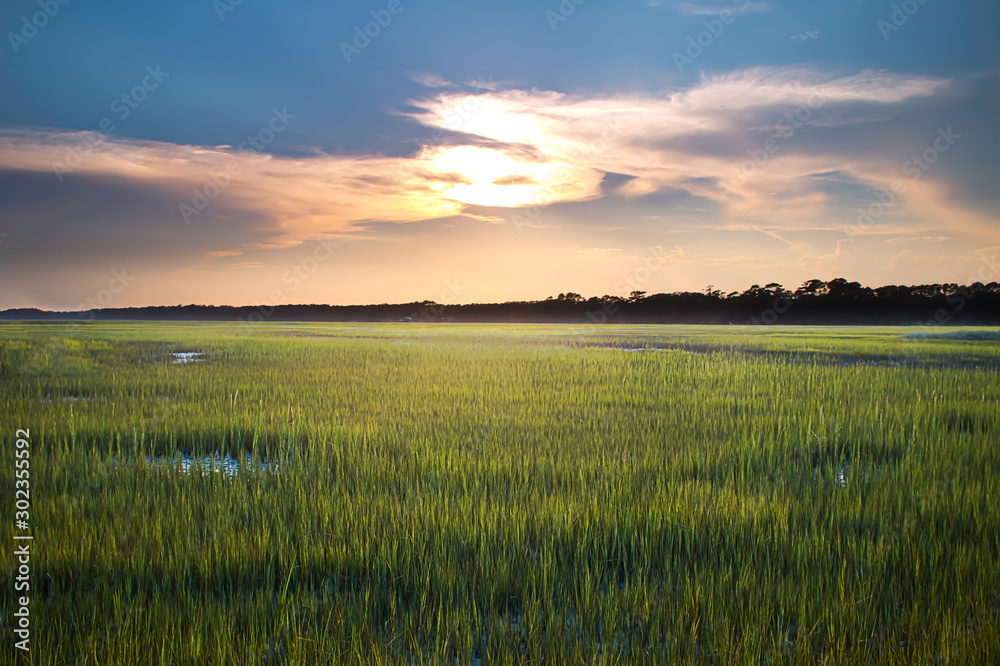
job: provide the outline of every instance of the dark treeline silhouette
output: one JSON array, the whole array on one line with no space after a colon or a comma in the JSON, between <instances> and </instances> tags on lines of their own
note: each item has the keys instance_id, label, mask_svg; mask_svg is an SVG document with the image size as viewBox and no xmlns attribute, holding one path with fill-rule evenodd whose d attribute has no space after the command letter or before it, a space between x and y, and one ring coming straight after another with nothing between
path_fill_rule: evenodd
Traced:
<instances>
[{"instance_id":1,"label":"dark treeline silhouette","mask_svg":"<svg viewBox=\"0 0 1000 666\"><path fill-rule=\"evenodd\" d=\"M840 278L825 282L814 278L792 292L779 284L755 285L742 292L724 293L709 286L705 291L650 294L636 290L628 297L609 296L586 298L570 291L545 300L483 304L449 305L427 301L415 303L348 306L315 305L213 306L199 305L96 309L83 312L52 312L35 309L13 309L0 312L0 319L53 321L138 320L233 321L249 325L264 321L363 322L409 321L414 322L483 322L707 324L956 325L1000 325L1000 283L942 284L911 286L885 286L874 289Z\"/></svg>"}]
</instances>

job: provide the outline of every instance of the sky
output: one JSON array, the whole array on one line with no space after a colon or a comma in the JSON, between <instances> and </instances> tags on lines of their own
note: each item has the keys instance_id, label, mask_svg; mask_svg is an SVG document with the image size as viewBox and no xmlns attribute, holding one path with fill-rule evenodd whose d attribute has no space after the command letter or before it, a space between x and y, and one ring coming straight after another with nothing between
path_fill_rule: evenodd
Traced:
<instances>
[{"instance_id":1,"label":"sky","mask_svg":"<svg viewBox=\"0 0 1000 666\"><path fill-rule=\"evenodd\" d=\"M540 299L570 291L589 296L744 288L777 282L793 289L809 279L845 278L869 285L1000 281L1000 6L995 0L505 0L376 0L350 1L182 0L142 3L113 0L7 0L0 9L0 306L75 309L183 304L235 305L493 302Z\"/></svg>"}]
</instances>

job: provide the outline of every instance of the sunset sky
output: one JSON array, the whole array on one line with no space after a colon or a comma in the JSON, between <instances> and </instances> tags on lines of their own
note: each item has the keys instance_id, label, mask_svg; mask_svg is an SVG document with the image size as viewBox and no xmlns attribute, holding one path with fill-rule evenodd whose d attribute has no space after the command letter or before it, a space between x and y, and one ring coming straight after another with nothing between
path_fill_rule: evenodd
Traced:
<instances>
[{"instance_id":1,"label":"sunset sky","mask_svg":"<svg viewBox=\"0 0 1000 666\"><path fill-rule=\"evenodd\" d=\"M0 12L0 308L79 309L89 302L112 307L184 304L380 303L425 300L453 303L540 299L566 291L592 295L703 290L709 283L727 292L776 281L794 289L807 279L843 277L869 285L1000 280L1000 4L993 0L702 1L648 0L400 0L344 1L186 0L148 3L72 0L8 0Z\"/></svg>"}]
</instances>

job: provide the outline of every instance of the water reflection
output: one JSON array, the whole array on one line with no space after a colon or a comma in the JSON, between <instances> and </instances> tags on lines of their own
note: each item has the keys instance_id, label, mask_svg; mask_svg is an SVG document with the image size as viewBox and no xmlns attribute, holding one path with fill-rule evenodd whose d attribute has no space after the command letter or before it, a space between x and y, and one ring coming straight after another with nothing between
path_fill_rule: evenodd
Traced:
<instances>
[{"instance_id":1,"label":"water reflection","mask_svg":"<svg viewBox=\"0 0 1000 666\"><path fill-rule=\"evenodd\" d=\"M252 463L248 458L241 459L228 455L216 454L197 456L193 456L186 454L178 454L174 456L146 456L145 460L148 467L152 469L171 470L186 474L197 474L201 475L218 474L224 477L234 477L242 473L260 473L277 474L279 470L277 461L260 460ZM116 470L121 466L125 467L136 464L131 460L118 460L113 457L113 463Z\"/></svg>"}]
</instances>

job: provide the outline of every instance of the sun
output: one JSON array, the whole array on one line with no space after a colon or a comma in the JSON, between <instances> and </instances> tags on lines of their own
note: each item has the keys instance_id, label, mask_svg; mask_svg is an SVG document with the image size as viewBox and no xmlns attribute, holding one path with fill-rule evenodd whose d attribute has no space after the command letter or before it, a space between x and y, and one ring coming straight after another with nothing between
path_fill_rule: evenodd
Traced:
<instances>
[{"instance_id":1,"label":"sun","mask_svg":"<svg viewBox=\"0 0 1000 666\"><path fill-rule=\"evenodd\" d=\"M560 165L547 162L525 162L517 160L500 150L475 146L459 146L433 150L426 158L441 177L438 187L440 196L473 205L496 207L517 207L544 203L557 197L558 190L566 186Z\"/></svg>"}]
</instances>

